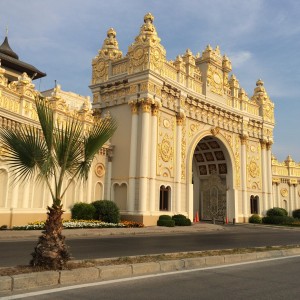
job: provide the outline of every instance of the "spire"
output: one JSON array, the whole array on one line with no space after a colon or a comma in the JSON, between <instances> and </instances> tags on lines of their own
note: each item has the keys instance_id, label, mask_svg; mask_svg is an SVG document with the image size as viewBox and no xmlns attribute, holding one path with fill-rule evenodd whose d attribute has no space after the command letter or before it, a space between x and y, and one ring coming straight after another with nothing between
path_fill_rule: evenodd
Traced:
<instances>
[{"instance_id":1,"label":"spire","mask_svg":"<svg viewBox=\"0 0 300 300\"><path fill-rule=\"evenodd\" d=\"M144 17L144 24L141 26L139 35L135 38L135 41L138 43L142 43L159 44L161 40L158 36L157 33L155 26L153 25L154 17L149 11Z\"/></svg>"},{"instance_id":2,"label":"spire","mask_svg":"<svg viewBox=\"0 0 300 300\"><path fill-rule=\"evenodd\" d=\"M0 47L0 53L1 53L16 59L19 59L18 55L12 50L8 42L8 36L7 38L8 30L7 28L6 30L6 35L4 40L1 46Z\"/></svg>"},{"instance_id":3,"label":"spire","mask_svg":"<svg viewBox=\"0 0 300 300\"><path fill-rule=\"evenodd\" d=\"M99 51L99 57L107 59L118 59L122 57L122 53L119 49L118 44L118 42L116 38L116 31L112 28L110 28L107 32L107 37L104 41L102 47Z\"/></svg>"}]
</instances>

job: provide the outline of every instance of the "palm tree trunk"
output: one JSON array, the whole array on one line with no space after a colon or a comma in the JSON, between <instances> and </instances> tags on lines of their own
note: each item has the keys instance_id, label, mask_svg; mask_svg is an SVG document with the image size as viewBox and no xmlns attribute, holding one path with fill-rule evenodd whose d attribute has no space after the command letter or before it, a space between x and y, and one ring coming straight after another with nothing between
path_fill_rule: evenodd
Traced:
<instances>
[{"instance_id":1,"label":"palm tree trunk","mask_svg":"<svg viewBox=\"0 0 300 300\"><path fill-rule=\"evenodd\" d=\"M62 205L58 205L54 203L51 208L48 205L47 219L45 225L45 229L40 237L33 253L31 254L33 258L30 262L30 266L37 266L41 267L45 269L56 270L63 269L70 258L70 254L67 247L65 243L65 238L62 234L63 225L62 222L62 215L64 211L62 209Z\"/></svg>"}]
</instances>

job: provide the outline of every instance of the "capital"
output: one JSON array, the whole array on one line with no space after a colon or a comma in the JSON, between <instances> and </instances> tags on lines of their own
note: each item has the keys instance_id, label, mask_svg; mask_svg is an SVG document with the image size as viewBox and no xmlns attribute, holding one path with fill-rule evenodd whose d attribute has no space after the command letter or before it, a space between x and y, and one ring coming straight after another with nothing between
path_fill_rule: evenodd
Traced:
<instances>
[{"instance_id":1,"label":"capital","mask_svg":"<svg viewBox=\"0 0 300 300\"><path fill-rule=\"evenodd\" d=\"M246 145L247 144L248 136L246 135L240 135L241 145Z\"/></svg>"},{"instance_id":2,"label":"capital","mask_svg":"<svg viewBox=\"0 0 300 300\"><path fill-rule=\"evenodd\" d=\"M153 106L152 107L152 116L156 116L157 117L158 116L159 108L159 107L155 105Z\"/></svg>"}]
</instances>

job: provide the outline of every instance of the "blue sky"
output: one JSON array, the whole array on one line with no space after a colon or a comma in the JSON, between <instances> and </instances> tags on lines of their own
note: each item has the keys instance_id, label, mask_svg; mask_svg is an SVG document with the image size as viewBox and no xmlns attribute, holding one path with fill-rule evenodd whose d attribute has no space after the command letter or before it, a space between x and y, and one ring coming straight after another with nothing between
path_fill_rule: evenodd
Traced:
<instances>
[{"instance_id":1,"label":"blue sky","mask_svg":"<svg viewBox=\"0 0 300 300\"><path fill-rule=\"evenodd\" d=\"M107 31L111 26L116 30L120 49L126 54L128 47L137 35L145 14L150 11L155 17L154 22L162 43L166 49L169 61L189 48L195 54L204 50L207 44L215 47L219 45L222 53L228 55L232 62L233 72L250 97L252 95L257 79L262 78L269 96L275 104L276 125L274 135L273 153L281 161L290 153L296 162L300 162L300 90L300 1L296 0L175 0L112 0L108 1L96 0L25 0L1 0L0 21L0 40L4 39L7 25L9 29L8 35L10 44L21 60L32 64L48 75L45 79L35 81L36 87L42 91L54 87L54 79L61 85L63 90L75 92L82 95L91 95L89 88L91 77L91 61L101 47Z\"/></svg>"}]
</instances>

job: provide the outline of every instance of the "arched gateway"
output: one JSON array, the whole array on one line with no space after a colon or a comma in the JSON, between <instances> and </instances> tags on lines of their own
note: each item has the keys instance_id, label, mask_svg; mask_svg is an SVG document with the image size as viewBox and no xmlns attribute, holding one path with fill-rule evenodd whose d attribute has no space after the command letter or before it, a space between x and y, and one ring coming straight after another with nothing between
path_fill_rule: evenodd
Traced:
<instances>
[{"instance_id":1,"label":"arched gateway","mask_svg":"<svg viewBox=\"0 0 300 300\"><path fill-rule=\"evenodd\" d=\"M200 220L220 220L218 221L233 220L235 217L235 202L236 202L234 190L234 155L231 150L230 146L221 136L217 137L212 135L200 134L195 145L197 146L191 145L191 155L192 161L190 165L192 173L187 180L193 185L192 191L193 195L190 199L190 204L193 208L191 213L195 216L199 216Z\"/></svg>"},{"instance_id":2,"label":"arched gateway","mask_svg":"<svg viewBox=\"0 0 300 300\"><path fill-rule=\"evenodd\" d=\"M254 207L260 214L272 205L271 147L273 139L274 117L274 105L268 96L261 80L257 81L253 96L249 98L234 75L230 75L231 63L227 55L222 55L218 46L214 49L209 45L201 54L193 55L189 49L173 61L167 61L166 52L160 41L153 23L154 17L149 13L145 17L139 33L125 55L119 50L115 30L109 29L102 47L92 63L93 69L91 88L93 95L93 106L95 114L104 115L110 114L119 120L119 128L111 140L114 149L107 164L106 190L110 191L116 183L125 182L128 188L118 194L118 204L123 215L146 224L155 224L159 214L184 214L193 219L197 211L203 219L220 219L227 217L229 221L246 222ZM251 195L256 195L261 203L255 206L250 200ZM113 199L112 195L106 193L106 198Z\"/></svg>"}]
</instances>

